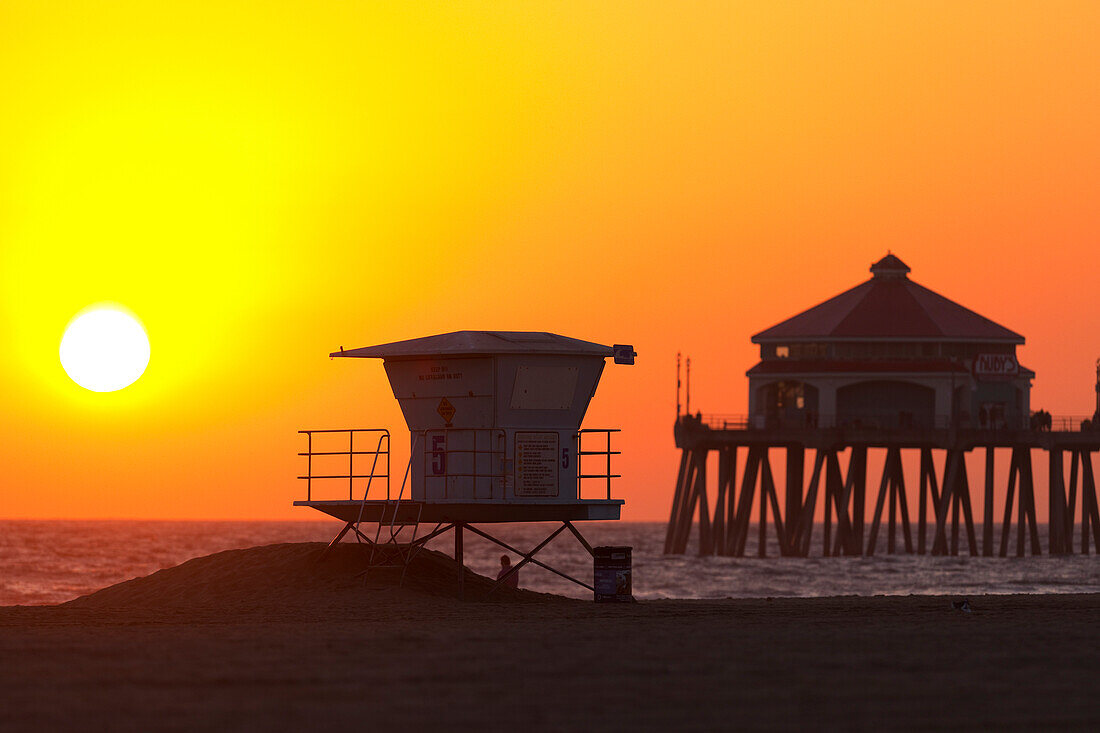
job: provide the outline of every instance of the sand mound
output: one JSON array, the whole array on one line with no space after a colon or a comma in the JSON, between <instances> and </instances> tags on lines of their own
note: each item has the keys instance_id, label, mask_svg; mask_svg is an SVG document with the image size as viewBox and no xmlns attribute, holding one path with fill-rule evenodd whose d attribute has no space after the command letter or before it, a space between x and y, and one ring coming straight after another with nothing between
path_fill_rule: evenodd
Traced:
<instances>
[{"instance_id":1,"label":"sand mound","mask_svg":"<svg viewBox=\"0 0 1100 733\"><path fill-rule=\"evenodd\" d=\"M205 608L242 611L258 610L295 612L310 608L325 611L387 601L407 603L416 599L445 603L456 599L457 564L447 555L424 549L416 553L404 573L394 562L372 565L370 546L352 543L340 544L322 558L324 543L294 543L226 551L199 558L77 598L64 606L89 609L178 609L182 611ZM502 602L551 602L560 597L502 587L489 595L494 581L466 569L464 600Z\"/></svg>"}]
</instances>

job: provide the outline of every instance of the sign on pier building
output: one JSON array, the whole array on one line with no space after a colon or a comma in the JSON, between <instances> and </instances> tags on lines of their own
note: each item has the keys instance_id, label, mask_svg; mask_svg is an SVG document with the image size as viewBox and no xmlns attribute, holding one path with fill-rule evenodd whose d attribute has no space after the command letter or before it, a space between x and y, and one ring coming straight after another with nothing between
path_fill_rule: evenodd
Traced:
<instances>
[{"instance_id":1,"label":"sign on pier building","mask_svg":"<svg viewBox=\"0 0 1100 733\"><path fill-rule=\"evenodd\" d=\"M1026 427L1030 414L1029 390L1035 374L1018 363L1015 349L1026 341L1024 337L909 279L910 268L892 253L870 266L871 279L751 337L760 347L761 361L748 371L750 423L755 427L871 427L875 428Z\"/></svg>"}]
</instances>

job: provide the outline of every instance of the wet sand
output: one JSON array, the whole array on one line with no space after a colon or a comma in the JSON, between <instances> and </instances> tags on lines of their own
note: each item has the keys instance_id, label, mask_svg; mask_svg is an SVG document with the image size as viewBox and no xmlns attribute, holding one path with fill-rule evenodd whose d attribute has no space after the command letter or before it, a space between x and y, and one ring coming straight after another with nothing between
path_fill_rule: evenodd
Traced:
<instances>
[{"instance_id":1,"label":"wet sand","mask_svg":"<svg viewBox=\"0 0 1100 733\"><path fill-rule=\"evenodd\" d=\"M364 548L349 544L315 567L319 545L278 545L205 557L59 606L0 608L0 730L335 730L337 725L399 730L665 730L1100 729L1100 595L971 597L972 614L952 610L949 597L903 597L647 602L609 606L510 589L487 598L488 581L467 573L467 601L453 599L454 567L443 556L421 552L400 589L397 569L375 569L363 579Z\"/></svg>"}]
</instances>

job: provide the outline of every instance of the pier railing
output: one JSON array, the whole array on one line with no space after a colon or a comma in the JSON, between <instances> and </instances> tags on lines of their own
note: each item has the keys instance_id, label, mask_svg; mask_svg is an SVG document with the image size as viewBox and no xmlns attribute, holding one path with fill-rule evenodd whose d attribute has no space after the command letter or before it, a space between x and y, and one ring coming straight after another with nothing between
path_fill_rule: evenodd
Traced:
<instances>
[{"instance_id":1,"label":"pier railing","mask_svg":"<svg viewBox=\"0 0 1100 733\"><path fill-rule=\"evenodd\" d=\"M953 420L945 416L936 418L931 425L902 416L893 417L873 416L854 418L812 414L797 416L777 416L719 413L700 414L694 415L682 415L681 420L695 421L700 425L715 430L786 429L804 428L808 429L841 427L895 429L932 429L945 430L950 428L1027 430L1033 429L1030 420L1023 426L1020 419L990 419L984 424L973 418L960 418ZM1043 424L1041 429L1062 432L1076 432L1100 429L1089 415L1051 415L1049 426Z\"/></svg>"},{"instance_id":2,"label":"pier railing","mask_svg":"<svg viewBox=\"0 0 1100 733\"><path fill-rule=\"evenodd\" d=\"M1051 431L1068 432L1074 432L1098 429L1093 425L1092 416L1076 415L1077 416L1065 415L1055 416L1051 415Z\"/></svg>"},{"instance_id":3,"label":"pier railing","mask_svg":"<svg viewBox=\"0 0 1100 733\"><path fill-rule=\"evenodd\" d=\"M865 428L921 428L944 429L951 427L951 421L946 417L934 419L934 424L928 425L905 415L882 416L863 416L859 418L840 417L826 414L807 413L799 416L774 415L712 414L684 415L682 419L695 422L714 430L785 429L805 428L809 429L842 427Z\"/></svg>"}]
</instances>

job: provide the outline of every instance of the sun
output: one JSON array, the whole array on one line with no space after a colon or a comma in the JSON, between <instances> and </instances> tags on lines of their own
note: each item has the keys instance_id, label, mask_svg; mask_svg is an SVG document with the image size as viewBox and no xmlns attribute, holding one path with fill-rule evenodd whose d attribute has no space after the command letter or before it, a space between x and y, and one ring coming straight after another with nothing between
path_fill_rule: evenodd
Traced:
<instances>
[{"instance_id":1,"label":"sun","mask_svg":"<svg viewBox=\"0 0 1100 733\"><path fill-rule=\"evenodd\" d=\"M82 387L95 392L112 392L125 388L142 376L150 360L150 344L142 326L134 316L117 307L99 306L81 312L70 322L62 338L59 351L61 364L71 379Z\"/></svg>"}]
</instances>

